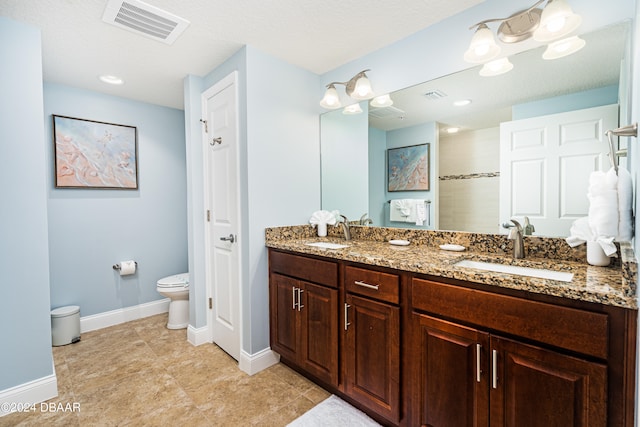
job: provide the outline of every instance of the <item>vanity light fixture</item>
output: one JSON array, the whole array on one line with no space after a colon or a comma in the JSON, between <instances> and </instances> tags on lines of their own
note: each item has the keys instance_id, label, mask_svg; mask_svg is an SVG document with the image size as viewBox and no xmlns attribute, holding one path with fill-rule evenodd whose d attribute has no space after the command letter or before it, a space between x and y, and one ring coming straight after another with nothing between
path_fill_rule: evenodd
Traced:
<instances>
[{"instance_id":1,"label":"vanity light fixture","mask_svg":"<svg viewBox=\"0 0 640 427\"><path fill-rule=\"evenodd\" d=\"M508 72L513 69L513 65L507 57L502 58L485 63L479 72L479 76L488 77L500 75Z\"/></svg>"},{"instance_id":2,"label":"vanity light fixture","mask_svg":"<svg viewBox=\"0 0 640 427\"><path fill-rule=\"evenodd\" d=\"M581 24L581 17L573 12L565 0L539 0L527 9L517 12L506 18L495 18L484 20L473 25L469 29L476 29L471 41L469 48L464 55L465 61L472 63L486 63L496 58L501 50L487 24L494 22L501 22L496 33L499 40L503 43L510 44L523 41L532 37L537 41L547 42L559 39L574 31ZM546 1L546 5L541 10L538 6Z\"/></svg>"},{"instance_id":3,"label":"vanity light fixture","mask_svg":"<svg viewBox=\"0 0 640 427\"><path fill-rule=\"evenodd\" d=\"M374 94L370 82L365 73L371 70L367 69L358 73L347 82L333 82L326 85L327 89L324 96L320 102L321 106L328 109L333 109L340 108L342 105L337 91L335 87L338 84L345 85L345 91L348 96L355 100L363 100L370 99Z\"/></svg>"},{"instance_id":4,"label":"vanity light fixture","mask_svg":"<svg viewBox=\"0 0 640 427\"><path fill-rule=\"evenodd\" d=\"M580 16L574 13L569 5L563 0L549 0L542 13L539 26L535 31L533 36L535 40L545 42L556 40L567 35L578 28L582 20Z\"/></svg>"},{"instance_id":5,"label":"vanity light fixture","mask_svg":"<svg viewBox=\"0 0 640 427\"><path fill-rule=\"evenodd\" d=\"M561 58L572 54L578 51L584 47L586 43L585 41L577 36L573 36L568 38L554 42L549 44L542 56L544 60L551 60Z\"/></svg>"},{"instance_id":6,"label":"vanity light fixture","mask_svg":"<svg viewBox=\"0 0 640 427\"><path fill-rule=\"evenodd\" d=\"M359 114L363 112L362 108L361 108L359 103L355 103L347 106L343 109L343 114L350 115L355 114Z\"/></svg>"},{"instance_id":7,"label":"vanity light fixture","mask_svg":"<svg viewBox=\"0 0 640 427\"><path fill-rule=\"evenodd\" d=\"M374 98L369 102L372 107L379 108L389 107L389 106L393 105L393 101L388 93L384 95L381 95Z\"/></svg>"}]
</instances>

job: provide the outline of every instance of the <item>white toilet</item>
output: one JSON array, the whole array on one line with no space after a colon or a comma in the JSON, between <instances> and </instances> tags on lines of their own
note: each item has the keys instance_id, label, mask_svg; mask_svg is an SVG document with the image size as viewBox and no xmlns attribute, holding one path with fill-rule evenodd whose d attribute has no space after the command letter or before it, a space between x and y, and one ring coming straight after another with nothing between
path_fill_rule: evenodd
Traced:
<instances>
[{"instance_id":1,"label":"white toilet","mask_svg":"<svg viewBox=\"0 0 640 427\"><path fill-rule=\"evenodd\" d=\"M187 328L189 321L189 273L182 273L163 278L157 281L157 291L165 297L170 298L168 322L167 329L178 329Z\"/></svg>"}]
</instances>

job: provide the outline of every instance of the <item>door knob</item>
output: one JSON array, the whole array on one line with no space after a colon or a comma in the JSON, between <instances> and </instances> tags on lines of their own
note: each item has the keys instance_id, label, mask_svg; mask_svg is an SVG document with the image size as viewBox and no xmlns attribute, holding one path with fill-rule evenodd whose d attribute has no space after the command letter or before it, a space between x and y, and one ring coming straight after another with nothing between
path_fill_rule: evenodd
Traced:
<instances>
[{"instance_id":1,"label":"door knob","mask_svg":"<svg viewBox=\"0 0 640 427\"><path fill-rule=\"evenodd\" d=\"M229 241L230 243L234 243L235 240L235 236L232 234L231 234L227 237L220 237L220 240L223 241Z\"/></svg>"}]
</instances>

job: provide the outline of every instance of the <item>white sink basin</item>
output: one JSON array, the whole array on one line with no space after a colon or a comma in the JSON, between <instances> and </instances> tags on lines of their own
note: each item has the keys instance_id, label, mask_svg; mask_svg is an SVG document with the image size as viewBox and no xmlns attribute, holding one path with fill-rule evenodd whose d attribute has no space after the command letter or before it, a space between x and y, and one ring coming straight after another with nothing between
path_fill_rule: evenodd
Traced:
<instances>
[{"instance_id":1,"label":"white sink basin","mask_svg":"<svg viewBox=\"0 0 640 427\"><path fill-rule=\"evenodd\" d=\"M306 243L306 245L328 249L339 249L348 247L350 245L339 244L327 242L315 242L313 243Z\"/></svg>"},{"instance_id":2,"label":"white sink basin","mask_svg":"<svg viewBox=\"0 0 640 427\"><path fill-rule=\"evenodd\" d=\"M555 271L551 270L517 266L486 262L482 262L469 260L463 260L456 263L455 266L462 267L471 268L489 271L505 273L517 275L548 279L566 282L571 282L573 278L573 273Z\"/></svg>"}]
</instances>

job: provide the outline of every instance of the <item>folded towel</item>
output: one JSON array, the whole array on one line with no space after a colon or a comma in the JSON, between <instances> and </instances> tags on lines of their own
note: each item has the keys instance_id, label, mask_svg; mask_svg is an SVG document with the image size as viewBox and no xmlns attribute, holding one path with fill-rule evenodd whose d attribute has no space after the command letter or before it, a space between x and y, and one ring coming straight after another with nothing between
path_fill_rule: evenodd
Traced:
<instances>
[{"instance_id":1,"label":"folded towel","mask_svg":"<svg viewBox=\"0 0 640 427\"><path fill-rule=\"evenodd\" d=\"M633 237L633 186L631 176L627 169L619 166L617 183L618 203L619 216L617 241L630 241Z\"/></svg>"},{"instance_id":2,"label":"folded towel","mask_svg":"<svg viewBox=\"0 0 640 427\"><path fill-rule=\"evenodd\" d=\"M416 204L416 220L415 224L418 226L423 226L425 222L427 219L428 214L428 210L426 205L424 201L420 201L420 202Z\"/></svg>"},{"instance_id":3,"label":"folded towel","mask_svg":"<svg viewBox=\"0 0 640 427\"><path fill-rule=\"evenodd\" d=\"M313 213L309 221L309 223L313 225L322 224L328 224L332 225L336 223L336 216L334 212L330 212L325 210L321 210Z\"/></svg>"},{"instance_id":4,"label":"folded towel","mask_svg":"<svg viewBox=\"0 0 640 427\"><path fill-rule=\"evenodd\" d=\"M589 241L595 241L600 245L607 256L617 256L617 249L613 241L613 237L598 237L594 234L588 217L580 218L574 221L570 229L570 236L564 240L572 247L575 247Z\"/></svg>"},{"instance_id":5,"label":"folded towel","mask_svg":"<svg viewBox=\"0 0 640 427\"><path fill-rule=\"evenodd\" d=\"M401 222L406 222L411 212L411 199L396 199L390 201L390 221Z\"/></svg>"}]
</instances>

